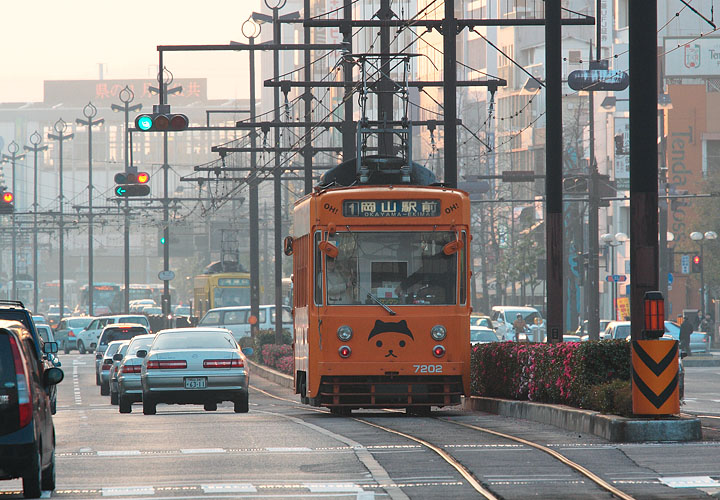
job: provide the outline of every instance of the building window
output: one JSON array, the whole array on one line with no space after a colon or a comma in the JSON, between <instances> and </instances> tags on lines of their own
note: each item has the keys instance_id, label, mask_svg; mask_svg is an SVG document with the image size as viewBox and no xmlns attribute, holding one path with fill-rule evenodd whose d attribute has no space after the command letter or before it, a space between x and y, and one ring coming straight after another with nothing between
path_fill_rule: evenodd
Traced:
<instances>
[{"instance_id":1,"label":"building window","mask_svg":"<svg viewBox=\"0 0 720 500\"><path fill-rule=\"evenodd\" d=\"M705 173L706 177L716 179L720 178L720 140L705 140L706 152L706 168Z\"/></svg>"}]
</instances>

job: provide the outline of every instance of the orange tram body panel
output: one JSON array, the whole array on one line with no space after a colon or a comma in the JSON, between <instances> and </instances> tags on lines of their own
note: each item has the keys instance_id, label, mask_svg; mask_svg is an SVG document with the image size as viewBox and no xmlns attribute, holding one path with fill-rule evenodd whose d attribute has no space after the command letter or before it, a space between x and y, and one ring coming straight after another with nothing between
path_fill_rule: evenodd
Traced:
<instances>
[{"instance_id":1,"label":"orange tram body panel","mask_svg":"<svg viewBox=\"0 0 720 500\"><path fill-rule=\"evenodd\" d=\"M411 411L456 404L470 390L470 302L469 285L470 201L466 192L438 186L359 186L320 189L296 202L294 210L294 234L291 241L293 259L295 388L304 403L329 408L341 413L357 408L406 408Z\"/></svg>"}]
</instances>

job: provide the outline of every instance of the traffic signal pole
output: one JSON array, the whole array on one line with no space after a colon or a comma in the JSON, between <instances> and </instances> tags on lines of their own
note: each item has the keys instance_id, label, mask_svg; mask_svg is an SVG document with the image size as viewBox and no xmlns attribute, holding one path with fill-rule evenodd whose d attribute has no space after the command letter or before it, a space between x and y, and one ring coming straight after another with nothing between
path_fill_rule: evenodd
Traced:
<instances>
[{"instance_id":1,"label":"traffic signal pole","mask_svg":"<svg viewBox=\"0 0 720 500\"><path fill-rule=\"evenodd\" d=\"M12 275L12 292L11 290L13 300L17 300L17 280L16 276L17 272L17 259L16 226L15 209L11 215L12 229L12 253L11 257ZM14 140L8 146L9 155L2 155L3 161L9 161L11 164L12 176L12 195L16 196L16 161L25 157L24 153L19 155L18 156L19 146ZM13 207L15 202L13 198Z\"/></svg>"}]
</instances>

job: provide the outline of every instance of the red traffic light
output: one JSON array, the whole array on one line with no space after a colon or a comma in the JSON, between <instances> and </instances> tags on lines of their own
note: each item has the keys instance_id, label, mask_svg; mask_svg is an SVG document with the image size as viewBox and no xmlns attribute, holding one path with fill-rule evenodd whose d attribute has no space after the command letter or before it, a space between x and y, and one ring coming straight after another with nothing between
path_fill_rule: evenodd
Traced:
<instances>
[{"instance_id":1,"label":"red traffic light","mask_svg":"<svg viewBox=\"0 0 720 500\"><path fill-rule=\"evenodd\" d=\"M138 172L136 178L137 183L142 184L146 184L149 180L149 174L145 172Z\"/></svg>"},{"instance_id":2,"label":"red traffic light","mask_svg":"<svg viewBox=\"0 0 720 500\"><path fill-rule=\"evenodd\" d=\"M13 202L14 201L14 197L13 193L7 191L3 193L3 202L8 204Z\"/></svg>"},{"instance_id":3,"label":"red traffic light","mask_svg":"<svg viewBox=\"0 0 720 500\"><path fill-rule=\"evenodd\" d=\"M120 185L133 184L145 184L149 181L150 175L146 172L140 172L136 173L130 172L122 172L115 174L114 179L115 183Z\"/></svg>"},{"instance_id":4,"label":"red traffic light","mask_svg":"<svg viewBox=\"0 0 720 500\"><path fill-rule=\"evenodd\" d=\"M701 257L698 255L694 255L692 259L692 263L697 265L700 264L701 261Z\"/></svg>"}]
</instances>

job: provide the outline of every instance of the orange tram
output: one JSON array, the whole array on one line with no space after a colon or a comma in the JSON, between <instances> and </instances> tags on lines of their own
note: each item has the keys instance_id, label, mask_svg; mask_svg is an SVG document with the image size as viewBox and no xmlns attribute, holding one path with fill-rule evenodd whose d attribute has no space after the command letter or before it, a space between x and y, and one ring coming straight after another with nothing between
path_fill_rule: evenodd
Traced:
<instances>
[{"instance_id":1,"label":"orange tram","mask_svg":"<svg viewBox=\"0 0 720 500\"><path fill-rule=\"evenodd\" d=\"M470 200L466 192L437 185L357 185L322 187L294 203L294 234L286 239L285 252L293 255L295 389L305 404L330 408L334 413L347 414L358 408L406 408L408 412L428 413L431 406L457 405L470 388L470 307L469 284Z\"/></svg>"}]
</instances>

